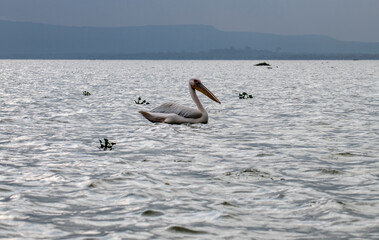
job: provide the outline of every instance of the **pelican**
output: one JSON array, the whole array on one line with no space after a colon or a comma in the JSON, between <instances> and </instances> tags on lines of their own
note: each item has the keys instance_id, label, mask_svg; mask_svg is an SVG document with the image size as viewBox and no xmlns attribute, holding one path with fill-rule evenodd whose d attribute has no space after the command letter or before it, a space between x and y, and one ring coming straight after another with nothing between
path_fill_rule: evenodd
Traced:
<instances>
[{"instance_id":1,"label":"pelican","mask_svg":"<svg viewBox=\"0 0 379 240\"><path fill-rule=\"evenodd\" d=\"M214 101L221 104L217 97L203 85L199 79L189 79L189 88L190 94L192 98L198 109L195 109L188 107L175 103L165 103L153 109L149 112L139 111L143 116L151 122L161 122L171 124L194 123L208 123L208 113L202 105L197 95L195 90L199 91Z\"/></svg>"}]
</instances>

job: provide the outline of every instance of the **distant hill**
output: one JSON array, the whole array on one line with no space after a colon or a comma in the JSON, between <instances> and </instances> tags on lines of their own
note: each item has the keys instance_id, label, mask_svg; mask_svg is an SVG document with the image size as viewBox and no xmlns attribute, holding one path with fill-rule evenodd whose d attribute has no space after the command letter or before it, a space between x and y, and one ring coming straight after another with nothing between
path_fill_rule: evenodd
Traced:
<instances>
[{"instance_id":1,"label":"distant hill","mask_svg":"<svg viewBox=\"0 0 379 240\"><path fill-rule=\"evenodd\" d=\"M209 26L199 25L140 26L130 27L77 27L61 26L23 22L0 21L0 58L140 58L145 59L176 58L235 59L253 58L259 55L261 59L270 56L274 58L286 58L285 56L311 57L334 56L361 56L379 58L379 43L372 43L341 41L325 36L314 35L294 36L247 32L221 31Z\"/></svg>"}]
</instances>

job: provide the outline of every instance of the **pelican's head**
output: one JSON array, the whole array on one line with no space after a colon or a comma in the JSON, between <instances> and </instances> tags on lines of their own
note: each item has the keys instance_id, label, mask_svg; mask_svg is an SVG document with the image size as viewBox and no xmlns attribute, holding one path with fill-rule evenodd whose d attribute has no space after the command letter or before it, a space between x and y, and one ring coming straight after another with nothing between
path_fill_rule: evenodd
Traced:
<instances>
[{"instance_id":1,"label":"pelican's head","mask_svg":"<svg viewBox=\"0 0 379 240\"><path fill-rule=\"evenodd\" d=\"M221 105L221 103L215 95L203 85L199 79L193 78L195 79L190 79L189 84L191 88L197 90L201 92L214 101L220 103Z\"/></svg>"}]
</instances>

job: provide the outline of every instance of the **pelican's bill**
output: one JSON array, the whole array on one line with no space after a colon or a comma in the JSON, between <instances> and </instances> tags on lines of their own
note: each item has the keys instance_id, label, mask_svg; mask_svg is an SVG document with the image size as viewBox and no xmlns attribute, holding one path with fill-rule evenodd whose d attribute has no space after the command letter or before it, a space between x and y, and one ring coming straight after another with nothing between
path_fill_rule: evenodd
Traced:
<instances>
[{"instance_id":1,"label":"pelican's bill","mask_svg":"<svg viewBox=\"0 0 379 240\"><path fill-rule=\"evenodd\" d=\"M217 97L208 89L200 82L196 84L195 83L194 88L197 90L201 92L208 97L214 101L220 104L221 104L221 103Z\"/></svg>"}]
</instances>

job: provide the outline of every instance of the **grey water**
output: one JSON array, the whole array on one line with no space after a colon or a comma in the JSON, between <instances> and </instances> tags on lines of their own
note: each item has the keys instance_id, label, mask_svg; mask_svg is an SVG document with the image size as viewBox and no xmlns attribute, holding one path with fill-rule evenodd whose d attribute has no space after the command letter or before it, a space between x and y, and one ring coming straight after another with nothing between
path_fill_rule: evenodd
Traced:
<instances>
[{"instance_id":1,"label":"grey water","mask_svg":"<svg viewBox=\"0 0 379 240\"><path fill-rule=\"evenodd\" d=\"M253 66L260 61L155 61L47 60L0 60L0 238L9 239L379 239L379 61L268 61L272 67ZM198 94L209 114L209 124L179 125L150 123L139 114L138 110L147 110L166 102L176 102L195 107L188 92L188 79L198 77L220 99L221 104L215 103L202 94ZM100 141L106 138L115 143L112 150L100 148ZM251 94L253 98L239 99L241 92ZM151 104L135 104L139 96ZM87 90L91 95L82 95Z\"/></svg>"}]
</instances>

